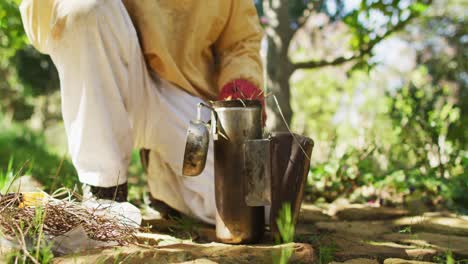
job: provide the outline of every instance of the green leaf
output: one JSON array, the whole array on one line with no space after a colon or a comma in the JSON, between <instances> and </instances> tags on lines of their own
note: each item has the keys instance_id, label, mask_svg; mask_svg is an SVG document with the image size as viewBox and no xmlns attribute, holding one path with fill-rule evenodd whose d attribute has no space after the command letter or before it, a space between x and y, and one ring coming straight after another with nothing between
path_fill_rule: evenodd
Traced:
<instances>
[{"instance_id":1,"label":"green leaf","mask_svg":"<svg viewBox=\"0 0 468 264\"><path fill-rule=\"evenodd\" d=\"M415 13L420 14L426 11L429 6L426 4L420 2L416 2L409 6L409 9L413 12Z\"/></svg>"}]
</instances>

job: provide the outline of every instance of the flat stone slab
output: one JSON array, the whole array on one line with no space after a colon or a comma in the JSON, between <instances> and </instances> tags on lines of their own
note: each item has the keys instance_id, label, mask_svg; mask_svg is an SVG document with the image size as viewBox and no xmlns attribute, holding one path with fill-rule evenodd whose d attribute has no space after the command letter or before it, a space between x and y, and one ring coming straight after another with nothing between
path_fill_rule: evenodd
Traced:
<instances>
[{"instance_id":1,"label":"flat stone slab","mask_svg":"<svg viewBox=\"0 0 468 264\"><path fill-rule=\"evenodd\" d=\"M346 236L334 235L336 236L327 237L327 240L333 241L337 248L335 255L335 259L341 261L349 260L359 258L370 258L375 259L381 262L385 259L390 258L413 259L431 260L437 253L437 251L432 249L426 250L422 252L416 251L419 247L396 244L398 243L384 242L368 241Z\"/></svg>"},{"instance_id":2,"label":"flat stone slab","mask_svg":"<svg viewBox=\"0 0 468 264\"><path fill-rule=\"evenodd\" d=\"M303 204L301 208L301 210L298 221L301 223L312 223L324 221L329 221L332 219L331 216L324 213L323 210L316 206L311 204Z\"/></svg>"},{"instance_id":3,"label":"flat stone slab","mask_svg":"<svg viewBox=\"0 0 468 264\"><path fill-rule=\"evenodd\" d=\"M353 221L345 221L341 220L316 222L310 229L316 228L316 236L321 236L317 243L312 239L300 241L310 241L317 248L324 244L333 243L337 248L335 255L337 259L341 261L359 258L373 258L383 261L388 258L407 259L412 260L431 261L438 255L443 254L449 250L453 252L456 259L468 259L468 217L447 213L438 213L426 213L420 216L411 217L407 216L397 218L377 217L384 220L374 220L369 214L364 217L372 220L361 221L359 217L348 216L344 217ZM354 205L344 205L352 208L336 212L335 216L339 216L341 212L353 212L360 215ZM396 212L393 216L400 214L405 215L406 211ZM300 227L297 231L304 232L304 227ZM313 235L313 230L308 235ZM371 209L378 211L380 209Z\"/></svg>"},{"instance_id":4,"label":"flat stone slab","mask_svg":"<svg viewBox=\"0 0 468 264\"><path fill-rule=\"evenodd\" d=\"M335 233L344 234L351 236L355 238L377 238L382 236L383 234L392 232L392 226L383 221L354 221L350 222L344 221L337 222L320 222L315 225L319 230L330 231Z\"/></svg>"},{"instance_id":5,"label":"flat stone slab","mask_svg":"<svg viewBox=\"0 0 468 264\"><path fill-rule=\"evenodd\" d=\"M345 199L337 199L336 201L330 204L319 205L325 213L331 216L336 219L340 220L353 221L376 220L386 220L398 218L410 215L410 211L409 210L390 207L379 206L371 204L355 204L349 203L349 201Z\"/></svg>"},{"instance_id":6,"label":"flat stone slab","mask_svg":"<svg viewBox=\"0 0 468 264\"><path fill-rule=\"evenodd\" d=\"M292 252L291 263L314 263L314 251L311 245L295 243L275 246L267 245L259 245L251 246L243 245L235 246L216 243L202 244L184 243L161 246L147 246L149 247L135 246L119 247L82 253L82 254L63 257L54 259L53 263L59 264L100 263L116 263L122 261L126 263L234 263L273 263L274 259L278 258L289 250Z\"/></svg>"},{"instance_id":7,"label":"flat stone slab","mask_svg":"<svg viewBox=\"0 0 468 264\"><path fill-rule=\"evenodd\" d=\"M468 237L457 236L440 234L434 233L430 233L420 232L422 233L406 234L389 234L384 236L385 240L398 242L425 248L432 248L440 252L444 252L450 250L455 254L453 255L463 258L468 258Z\"/></svg>"},{"instance_id":8,"label":"flat stone slab","mask_svg":"<svg viewBox=\"0 0 468 264\"><path fill-rule=\"evenodd\" d=\"M431 264L435 262L416 261L402 259L390 258L392 259L388 259L384 260L384 264Z\"/></svg>"},{"instance_id":9,"label":"flat stone slab","mask_svg":"<svg viewBox=\"0 0 468 264\"><path fill-rule=\"evenodd\" d=\"M385 220L398 218L409 215L411 213L407 210L394 208L382 207L375 207L367 205L362 205L351 205L343 208L339 208L335 213L335 216L340 220L354 221L371 220Z\"/></svg>"},{"instance_id":10,"label":"flat stone slab","mask_svg":"<svg viewBox=\"0 0 468 264\"><path fill-rule=\"evenodd\" d=\"M8 255L16 250L19 250L20 248L19 246L13 243L6 239L0 234L0 263L7 263L7 259L6 259Z\"/></svg>"},{"instance_id":11,"label":"flat stone slab","mask_svg":"<svg viewBox=\"0 0 468 264\"><path fill-rule=\"evenodd\" d=\"M204 259L204 258L202 259L198 259L190 261L183 262L177 263L180 264L217 264L217 262L212 261L208 259Z\"/></svg>"},{"instance_id":12,"label":"flat stone slab","mask_svg":"<svg viewBox=\"0 0 468 264\"><path fill-rule=\"evenodd\" d=\"M426 213L421 216L406 217L394 220L392 224L398 226L411 226L411 229L413 232L418 231L423 231L427 232L444 234L449 235L468 236L468 221L467 217L461 216L456 215L451 213Z\"/></svg>"},{"instance_id":13,"label":"flat stone slab","mask_svg":"<svg viewBox=\"0 0 468 264\"><path fill-rule=\"evenodd\" d=\"M358 259L354 259L348 260L344 262L331 262L328 264L378 264L380 263L376 260L372 259L360 258L356 258Z\"/></svg>"}]
</instances>

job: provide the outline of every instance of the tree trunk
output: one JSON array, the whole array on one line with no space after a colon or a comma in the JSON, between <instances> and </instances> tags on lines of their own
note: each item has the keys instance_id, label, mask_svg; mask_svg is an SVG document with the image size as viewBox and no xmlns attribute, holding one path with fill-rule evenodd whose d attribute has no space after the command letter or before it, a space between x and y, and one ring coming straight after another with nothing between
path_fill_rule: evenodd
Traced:
<instances>
[{"instance_id":1,"label":"tree trunk","mask_svg":"<svg viewBox=\"0 0 468 264\"><path fill-rule=\"evenodd\" d=\"M267 71L267 107L268 111L267 128L268 131L288 131L288 127L291 123L292 116L293 114L290 102L290 89L289 80L292 73L289 60L286 54L281 54L281 51L278 52L278 47L275 47L275 43L268 37L268 44L267 63L266 67Z\"/></svg>"},{"instance_id":2,"label":"tree trunk","mask_svg":"<svg viewBox=\"0 0 468 264\"><path fill-rule=\"evenodd\" d=\"M268 118L267 119L267 131L288 131L287 127L290 125L293 113L291 108L290 99L290 90L289 79L294 70L288 56L289 45L295 32L291 27L287 0L273 1L266 0L263 2L265 11L269 24L266 29L268 44L266 67L267 71L267 101Z\"/></svg>"}]
</instances>

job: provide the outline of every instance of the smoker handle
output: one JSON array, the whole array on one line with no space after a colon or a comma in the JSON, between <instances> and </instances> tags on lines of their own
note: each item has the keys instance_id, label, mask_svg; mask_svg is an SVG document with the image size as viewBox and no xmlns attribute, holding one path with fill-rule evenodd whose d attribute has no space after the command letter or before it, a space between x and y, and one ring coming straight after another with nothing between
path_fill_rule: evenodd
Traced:
<instances>
[{"instance_id":1,"label":"smoker handle","mask_svg":"<svg viewBox=\"0 0 468 264\"><path fill-rule=\"evenodd\" d=\"M219 135L218 126L218 116L215 108L208 104L203 102L199 102L197 106L197 118L200 122L201 120L201 110L203 107L211 111L212 114L211 119L211 123L210 128L213 140L217 140Z\"/></svg>"}]
</instances>

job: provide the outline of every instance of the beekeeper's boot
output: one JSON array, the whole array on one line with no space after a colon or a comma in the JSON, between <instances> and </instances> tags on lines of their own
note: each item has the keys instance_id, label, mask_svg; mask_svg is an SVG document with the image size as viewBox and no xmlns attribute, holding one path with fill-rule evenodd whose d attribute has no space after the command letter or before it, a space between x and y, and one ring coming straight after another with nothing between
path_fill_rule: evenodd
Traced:
<instances>
[{"instance_id":1,"label":"beekeeper's boot","mask_svg":"<svg viewBox=\"0 0 468 264\"><path fill-rule=\"evenodd\" d=\"M104 216L115 219L123 225L135 227L139 227L142 220L141 212L137 207L127 201L128 188L126 182L124 184L112 187L99 187L83 184L82 188L83 192L83 199L82 204L87 207L95 213Z\"/></svg>"},{"instance_id":2,"label":"beekeeper's boot","mask_svg":"<svg viewBox=\"0 0 468 264\"><path fill-rule=\"evenodd\" d=\"M128 191L128 187L127 183L125 183L120 185L111 187L97 187L89 185L83 185L83 195L85 199L88 198L94 197L98 199L113 200L111 201L122 202L127 202Z\"/></svg>"}]
</instances>

